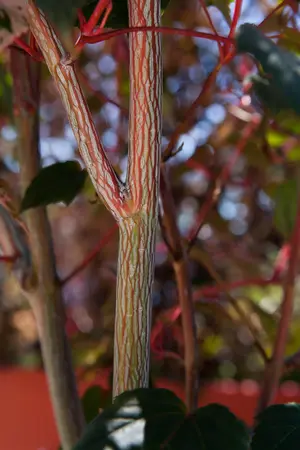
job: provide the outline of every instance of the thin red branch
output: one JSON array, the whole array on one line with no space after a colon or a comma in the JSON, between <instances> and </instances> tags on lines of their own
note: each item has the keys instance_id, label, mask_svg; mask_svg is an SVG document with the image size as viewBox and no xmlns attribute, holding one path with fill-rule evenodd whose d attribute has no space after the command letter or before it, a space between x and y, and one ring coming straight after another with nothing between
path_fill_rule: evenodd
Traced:
<instances>
[{"instance_id":1,"label":"thin red branch","mask_svg":"<svg viewBox=\"0 0 300 450\"><path fill-rule=\"evenodd\" d=\"M207 302L211 303L223 292L227 294L225 301L230 301L229 299L228 292L242 287L255 286L265 287L274 284L281 284L281 280L276 278L266 279L255 278L238 281L238 282L218 284L213 286L206 286L193 292L193 298L194 302ZM177 306L169 309L162 314L156 322L152 330L151 341L151 348L157 349L157 343L161 334L166 326L169 326L175 322L179 318L182 313L181 306ZM238 313L240 314L255 338L255 332L252 325L246 318L242 310L238 307ZM257 338L255 343L259 350L264 360L267 361L268 359L265 354L265 352ZM161 348L160 353L164 352Z\"/></svg>"},{"instance_id":2,"label":"thin red branch","mask_svg":"<svg viewBox=\"0 0 300 450\"><path fill-rule=\"evenodd\" d=\"M189 271L187 254L177 225L176 216L176 208L174 199L166 168L162 164L161 171L160 195L163 212L162 223L162 233L172 257L172 263L176 282L178 299L182 313L182 326L184 346L185 378L186 403L188 411L192 412L196 409L197 405L199 382L199 354L197 340L197 335L194 310L191 281Z\"/></svg>"},{"instance_id":3,"label":"thin red branch","mask_svg":"<svg viewBox=\"0 0 300 450\"><path fill-rule=\"evenodd\" d=\"M266 408L273 402L284 365L285 357L285 351L293 312L294 294L295 280L298 267L300 243L300 195L298 194L297 214L293 234L291 240L291 248L284 288L280 319L272 357L266 369L262 387L261 396L258 405L258 414Z\"/></svg>"},{"instance_id":4,"label":"thin red branch","mask_svg":"<svg viewBox=\"0 0 300 450\"><path fill-rule=\"evenodd\" d=\"M219 194L228 180L231 172L233 168L245 147L252 134L257 127L260 121L259 117L255 113L251 122L247 124L243 131L241 138L237 144L235 151L229 161L224 167L214 186L210 190L202 207L199 212L196 220L196 224L193 228L189 234L188 241L188 252L192 247L197 239L198 234L209 212L218 199Z\"/></svg>"},{"instance_id":5,"label":"thin red branch","mask_svg":"<svg viewBox=\"0 0 300 450\"><path fill-rule=\"evenodd\" d=\"M93 12L90 17L81 30L85 35L89 35L92 34L97 25L100 18L104 11L106 11L100 27L103 27L106 21L108 16L112 9L112 4L111 0L98 0L98 2Z\"/></svg>"},{"instance_id":6,"label":"thin red branch","mask_svg":"<svg viewBox=\"0 0 300 450\"><path fill-rule=\"evenodd\" d=\"M284 0L274 8L263 20L258 26L259 28L263 26L267 20L268 20L277 12L281 9L288 4L288 0Z\"/></svg>"},{"instance_id":7,"label":"thin red branch","mask_svg":"<svg viewBox=\"0 0 300 450\"><path fill-rule=\"evenodd\" d=\"M87 36L82 34L79 39L77 45L84 44L89 44L98 43L120 35L131 33L143 32L147 32L151 31L166 34L179 35L200 38L206 39L217 42L224 43L234 44L234 40L227 37L203 32L199 32L194 30L183 29L170 27L141 26L140 26L138 27L132 27L103 32L99 35L95 35Z\"/></svg>"},{"instance_id":8,"label":"thin red branch","mask_svg":"<svg viewBox=\"0 0 300 450\"><path fill-rule=\"evenodd\" d=\"M205 2L205 0L199 0L200 3L203 9L205 15L209 23L211 28L215 35L215 36L219 36L219 35L215 27L209 12L207 6ZM219 41L218 44L218 45L220 56L221 63L223 61L224 55L224 50L222 45Z\"/></svg>"},{"instance_id":9,"label":"thin red branch","mask_svg":"<svg viewBox=\"0 0 300 450\"><path fill-rule=\"evenodd\" d=\"M29 45L20 38L16 37L14 40L14 44L19 48L24 51L31 56L35 60L40 62L44 60L44 59L40 52L36 50Z\"/></svg>"},{"instance_id":10,"label":"thin red branch","mask_svg":"<svg viewBox=\"0 0 300 450\"><path fill-rule=\"evenodd\" d=\"M162 160L165 163L169 158L173 156L175 147L177 143L179 136L185 132L186 128L194 115L196 113L197 109L202 103L205 97L209 92L213 85L220 70L223 65L219 64L214 69L209 75L205 81L199 95L196 99L191 105L187 111L185 115L185 119L177 126L172 135L166 148L163 153Z\"/></svg>"},{"instance_id":11,"label":"thin red branch","mask_svg":"<svg viewBox=\"0 0 300 450\"><path fill-rule=\"evenodd\" d=\"M229 37L231 38L234 36L237 26L238 21L241 15L242 5L243 1L241 0L236 0L235 3L235 7L232 21L230 30Z\"/></svg>"},{"instance_id":12,"label":"thin red branch","mask_svg":"<svg viewBox=\"0 0 300 450\"><path fill-rule=\"evenodd\" d=\"M220 293L225 292L231 291L235 289L252 286L266 287L267 286L277 284L281 284L281 279L276 277L271 277L273 278L267 279L255 278L242 280L230 283L223 284L211 286L207 286L194 291L193 298L194 296L194 301L202 301L203 299L216 298Z\"/></svg>"},{"instance_id":13,"label":"thin red branch","mask_svg":"<svg viewBox=\"0 0 300 450\"><path fill-rule=\"evenodd\" d=\"M110 103L114 105L120 109L124 114L128 115L128 109L122 105L106 96L102 91L98 91L93 88L87 76L81 71L80 73L79 71L79 77L83 82L86 87L92 92L94 97L98 98L99 101L104 104L106 103Z\"/></svg>"},{"instance_id":14,"label":"thin red branch","mask_svg":"<svg viewBox=\"0 0 300 450\"><path fill-rule=\"evenodd\" d=\"M231 24L230 31L228 36L229 38L233 38L236 30L237 24L241 14L242 5L242 1L244 0L235 0L235 5L232 22ZM227 44L226 42L224 50L225 54L227 54L230 48L230 44Z\"/></svg>"},{"instance_id":15,"label":"thin red branch","mask_svg":"<svg viewBox=\"0 0 300 450\"><path fill-rule=\"evenodd\" d=\"M185 162L185 165L190 168L195 170L200 171L204 173L208 179L212 179L213 177L213 175L209 169L203 164L196 161L192 158L191 158Z\"/></svg>"},{"instance_id":16,"label":"thin red branch","mask_svg":"<svg viewBox=\"0 0 300 450\"><path fill-rule=\"evenodd\" d=\"M95 247L84 259L76 268L72 270L68 276L67 276L62 280L61 281L61 285L65 285L67 283L77 275L89 265L110 240L112 237L116 232L118 228L118 224L115 224L115 226L105 234L105 236L101 238L99 242Z\"/></svg>"},{"instance_id":17,"label":"thin red branch","mask_svg":"<svg viewBox=\"0 0 300 450\"><path fill-rule=\"evenodd\" d=\"M0 262L10 263L11 262L15 262L18 258L21 255L17 254L15 255L10 256L8 255L1 255L0 258Z\"/></svg>"},{"instance_id":18,"label":"thin red branch","mask_svg":"<svg viewBox=\"0 0 300 450\"><path fill-rule=\"evenodd\" d=\"M86 23L86 20L84 15L81 9L78 9L77 14L78 19L79 23L79 27L81 31L82 30Z\"/></svg>"}]
</instances>

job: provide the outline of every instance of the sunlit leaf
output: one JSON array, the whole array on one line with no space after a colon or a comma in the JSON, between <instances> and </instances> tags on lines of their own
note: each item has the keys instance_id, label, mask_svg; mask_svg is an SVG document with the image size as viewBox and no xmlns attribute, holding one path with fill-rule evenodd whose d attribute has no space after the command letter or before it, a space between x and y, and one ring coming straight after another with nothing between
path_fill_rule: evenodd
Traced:
<instances>
[{"instance_id":1,"label":"sunlit leaf","mask_svg":"<svg viewBox=\"0 0 300 450\"><path fill-rule=\"evenodd\" d=\"M276 131L272 130L268 130L266 137L269 144L270 145L275 147L279 147L283 145L287 138L287 136L286 135Z\"/></svg>"},{"instance_id":2,"label":"sunlit leaf","mask_svg":"<svg viewBox=\"0 0 300 450\"><path fill-rule=\"evenodd\" d=\"M300 161L300 146L298 145L293 148L293 149L289 151L287 155L287 159L290 161Z\"/></svg>"},{"instance_id":3,"label":"sunlit leaf","mask_svg":"<svg viewBox=\"0 0 300 450\"><path fill-rule=\"evenodd\" d=\"M296 216L297 209L298 185L296 179L289 179L280 184L275 191L274 199L275 203L274 219L274 223L277 229L287 238L289 238L293 230Z\"/></svg>"},{"instance_id":4,"label":"sunlit leaf","mask_svg":"<svg viewBox=\"0 0 300 450\"><path fill-rule=\"evenodd\" d=\"M136 389L136 390L124 393L117 397L114 403L88 425L80 442L75 446L74 450L100 450L105 448L158 450L164 448L180 450L189 449L223 450L225 441L227 447L233 450L248 450L249 442L248 434L244 425L226 408L220 405L211 405L198 409L193 415L188 416L184 405L172 392L165 389Z\"/></svg>"}]
</instances>

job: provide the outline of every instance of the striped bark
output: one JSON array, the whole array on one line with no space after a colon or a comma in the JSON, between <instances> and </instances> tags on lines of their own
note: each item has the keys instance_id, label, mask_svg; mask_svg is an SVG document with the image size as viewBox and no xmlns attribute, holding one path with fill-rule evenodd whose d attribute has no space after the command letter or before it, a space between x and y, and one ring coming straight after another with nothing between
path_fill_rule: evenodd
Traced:
<instances>
[{"instance_id":1,"label":"striped bark","mask_svg":"<svg viewBox=\"0 0 300 450\"><path fill-rule=\"evenodd\" d=\"M153 280L154 250L158 211L161 125L162 58L160 33L140 32L129 34L130 60L130 111L129 134L129 163L126 184L121 183L109 162L97 133L77 78L73 63L62 47L60 41L42 13L35 6L33 0L28 0L28 13L30 26L60 93L82 157L97 192L108 209L114 216L120 225L120 241L117 288L115 332L114 379L113 396L129 389L148 386L151 320L151 293ZM160 0L128 0L129 18L130 26L158 26L160 22Z\"/></svg>"},{"instance_id":2,"label":"striped bark","mask_svg":"<svg viewBox=\"0 0 300 450\"><path fill-rule=\"evenodd\" d=\"M113 397L126 390L148 386L149 373L151 318L152 303L151 299L152 291L154 263L154 248L157 225L158 211L161 134L162 63L161 50L161 38L159 33L140 32L130 34L129 39L130 63L130 98L129 133L129 163L126 184L132 210L130 217L120 222L120 238L115 329L114 360L114 374ZM160 0L128 0L129 26L160 26Z\"/></svg>"}]
</instances>

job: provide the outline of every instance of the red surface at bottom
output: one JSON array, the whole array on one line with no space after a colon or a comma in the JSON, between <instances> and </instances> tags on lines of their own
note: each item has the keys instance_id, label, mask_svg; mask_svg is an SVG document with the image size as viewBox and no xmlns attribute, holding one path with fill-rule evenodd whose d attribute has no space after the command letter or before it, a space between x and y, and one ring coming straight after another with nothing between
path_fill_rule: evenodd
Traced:
<instances>
[{"instance_id":1,"label":"red surface at bottom","mask_svg":"<svg viewBox=\"0 0 300 450\"><path fill-rule=\"evenodd\" d=\"M55 426L45 377L42 372L37 372L9 369L0 371L0 418L1 422L0 437L0 450L57 450L59 442ZM236 383L232 381L228 381L213 383L203 387L199 397L199 405L203 406L210 403L220 403L228 407L234 413L249 424L252 422L258 396L258 385L249 380L241 383ZM300 402L300 388L297 384L289 382L282 385L276 399L276 403ZM165 379L160 379L155 382L156 387L168 388L184 400L184 389L182 385ZM108 385L107 374L90 383L80 383L79 390L82 394L90 384L96 384L96 382L104 388Z\"/></svg>"}]
</instances>

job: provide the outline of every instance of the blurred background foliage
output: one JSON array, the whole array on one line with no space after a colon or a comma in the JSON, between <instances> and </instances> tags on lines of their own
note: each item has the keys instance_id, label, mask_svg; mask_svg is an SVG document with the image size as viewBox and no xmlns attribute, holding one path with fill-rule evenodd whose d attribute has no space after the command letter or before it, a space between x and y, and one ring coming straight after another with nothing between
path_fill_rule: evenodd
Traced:
<instances>
[{"instance_id":1,"label":"blurred background foliage","mask_svg":"<svg viewBox=\"0 0 300 450\"><path fill-rule=\"evenodd\" d=\"M260 345L270 356L277 327L282 293L282 270L275 282L271 282L277 257L283 250L294 223L300 150L300 123L298 118L290 113L278 114L274 120L262 107L255 96L245 92L243 82L246 76L257 72L255 61L245 54L237 56L219 71L215 82L197 107L194 115L182 126L176 146L181 150L167 162L177 209L178 224L183 237L189 237L222 169L230 160L241 142L243 132L255 114L259 114L260 122L248 139L224 186L214 189L216 201L206 217L189 256L189 267L196 307L197 332L201 358L201 378L208 380L219 378L260 379L264 366ZM84 189L68 207L60 203L48 207L51 223L59 278L63 280L99 245L100 250L87 266L62 285L68 319L66 325L72 346L75 363L82 376L90 379L112 364L115 293L118 237L113 219L95 195L90 182L86 182ZM96 126L110 159L120 176L124 179L127 162L129 88L127 36L121 36L98 44L86 45L77 62L79 76L93 114ZM218 44L209 40L163 34L164 87L163 100L163 131L162 148L166 148L176 127L186 119L190 106L197 98L208 76L219 62ZM168 316L168 309L178 304L171 260L159 229L157 235L155 281L153 295L153 326L164 323L152 352L152 375L179 379L183 377L183 343L180 318L173 323ZM14 277L7 266L0 263L0 364L37 368L42 366L35 322L26 300L19 294ZM80 160L77 146L65 113L47 68L43 64L40 117L40 147L44 167L59 161ZM16 158L16 134L12 112L12 82L9 69L9 53L2 53L0 63L0 179L8 186L13 196L18 197L18 162ZM269 17L261 29L286 49L299 53L300 44L298 3L287 6ZM162 18L163 25L212 32L202 2L197 0L171 0ZM227 36L235 1L213 0L206 3L217 32ZM265 0L244 0L239 23L260 23L278 3ZM288 343L287 356L300 350L300 277L296 281L295 310ZM214 271L229 287L230 297L216 286ZM284 376L297 380L297 370Z\"/></svg>"}]
</instances>

